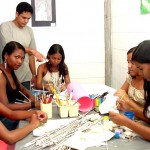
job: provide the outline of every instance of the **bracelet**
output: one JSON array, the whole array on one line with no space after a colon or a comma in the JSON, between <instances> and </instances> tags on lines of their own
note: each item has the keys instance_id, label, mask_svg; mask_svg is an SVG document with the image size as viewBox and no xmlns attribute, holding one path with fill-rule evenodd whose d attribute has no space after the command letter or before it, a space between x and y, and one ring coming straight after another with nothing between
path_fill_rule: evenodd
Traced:
<instances>
[{"instance_id":1,"label":"bracelet","mask_svg":"<svg viewBox=\"0 0 150 150\"><path fill-rule=\"evenodd\" d=\"M35 102L31 102L31 108L35 108Z\"/></svg>"}]
</instances>

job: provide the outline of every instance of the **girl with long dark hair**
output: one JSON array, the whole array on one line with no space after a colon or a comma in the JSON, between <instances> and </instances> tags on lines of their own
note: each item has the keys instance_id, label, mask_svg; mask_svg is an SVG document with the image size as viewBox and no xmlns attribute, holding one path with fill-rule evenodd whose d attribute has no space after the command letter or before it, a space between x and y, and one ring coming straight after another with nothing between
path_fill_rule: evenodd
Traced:
<instances>
[{"instance_id":1,"label":"girl with long dark hair","mask_svg":"<svg viewBox=\"0 0 150 150\"><path fill-rule=\"evenodd\" d=\"M133 53L132 58L132 62L137 68L141 70L144 80L144 92L145 102L144 109L131 101L128 101L127 103L123 100L119 99L117 102L120 106L121 107L125 107L125 105L130 105L132 106L132 110L130 111L134 111L134 114L150 124L150 40L145 40L139 44ZM136 132L137 134L141 135L144 139L149 140L150 140L150 127L143 125L139 124L123 115L112 112L109 112L109 115L113 122L120 125L125 126Z\"/></svg>"},{"instance_id":2,"label":"girl with long dark hair","mask_svg":"<svg viewBox=\"0 0 150 150\"><path fill-rule=\"evenodd\" d=\"M68 68L66 64L65 63L65 54L63 49L61 45L59 44L53 44L50 48L47 54L47 56L48 62L42 63L44 64L39 65L37 72L37 83L36 88L40 90L41 89L50 90L49 85L52 84L54 85L55 83L55 88L56 88L58 93L65 90L70 82L70 80Z\"/></svg>"}]
</instances>

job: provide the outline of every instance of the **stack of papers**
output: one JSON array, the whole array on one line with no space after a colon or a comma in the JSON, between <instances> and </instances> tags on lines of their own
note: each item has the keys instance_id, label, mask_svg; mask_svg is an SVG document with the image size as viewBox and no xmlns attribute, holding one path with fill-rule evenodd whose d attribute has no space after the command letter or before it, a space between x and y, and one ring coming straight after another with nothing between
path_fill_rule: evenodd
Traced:
<instances>
[{"instance_id":1,"label":"stack of papers","mask_svg":"<svg viewBox=\"0 0 150 150\"><path fill-rule=\"evenodd\" d=\"M87 147L100 146L105 144L105 141L107 141L111 139L114 135L114 133L108 130L104 129L104 127L103 126L99 124L96 124L92 126L91 127L89 130L82 132L80 130L75 132L75 134L67 139L63 144L64 145L68 147L69 147L80 150L85 150ZM60 128L63 126L68 124L74 120L75 118L68 118L66 119L48 120L48 122L46 124L42 125L33 131L33 135L36 136L41 136L45 134L47 132L55 129Z\"/></svg>"},{"instance_id":2,"label":"stack of papers","mask_svg":"<svg viewBox=\"0 0 150 150\"><path fill-rule=\"evenodd\" d=\"M52 120L48 120L47 123L44 124L33 130L33 135L36 136L41 136L45 134L46 132L51 131L58 128L61 128L61 126L64 126L68 124L74 120L76 119L74 118L68 118L66 119L60 119Z\"/></svg>"}]
</instances>

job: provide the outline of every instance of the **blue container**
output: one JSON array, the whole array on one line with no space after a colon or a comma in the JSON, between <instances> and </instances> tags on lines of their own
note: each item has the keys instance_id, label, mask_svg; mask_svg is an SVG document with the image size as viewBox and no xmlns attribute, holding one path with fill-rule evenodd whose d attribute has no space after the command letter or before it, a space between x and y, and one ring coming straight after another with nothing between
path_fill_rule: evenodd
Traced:
<instances>
[{"instance_id":1,"label":"blue container","mask_svg":"<svg viewBox=\"0 0 150 150\"><path fill-rule=\"evenodd\" d=\"M125 112L124 115L129 118L129 119L134 120L134 112Z\"/></svg>"},{"instance_id":2,"label":"blue container","mask_svg":"<svg viewBox=\"0 0 150 150\"><path fill-rule=\"evenodd\" d=\"M119 132L115 132L115 133L114 137L118 139L120 138L120 133Z\"/></svg>"}]
</instances>

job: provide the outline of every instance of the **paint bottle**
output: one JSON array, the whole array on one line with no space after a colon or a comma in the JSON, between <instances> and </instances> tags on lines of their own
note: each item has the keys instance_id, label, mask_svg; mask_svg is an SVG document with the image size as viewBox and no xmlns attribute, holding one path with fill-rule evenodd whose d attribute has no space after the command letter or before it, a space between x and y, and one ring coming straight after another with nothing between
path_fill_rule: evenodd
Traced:
<instances>
[{"instance_id":1,"label":"paint bottle","mask_svg":"<svg viewBox=\"0 0 150 150\"><path fill-rule=\"evenodd\" d=\"M120 137L120 130L116 129L115 132L115 136L114 134L115 138L119 139Z\"/></svg>"}]
</instances>

